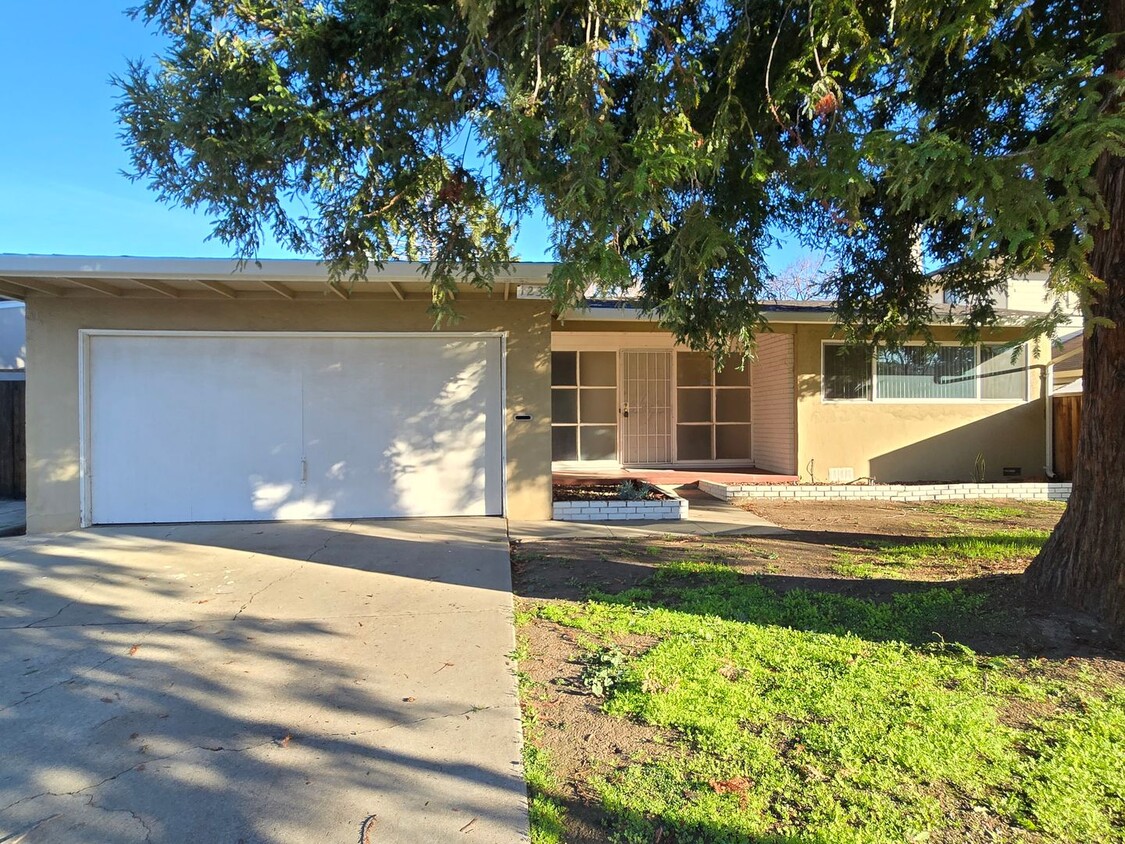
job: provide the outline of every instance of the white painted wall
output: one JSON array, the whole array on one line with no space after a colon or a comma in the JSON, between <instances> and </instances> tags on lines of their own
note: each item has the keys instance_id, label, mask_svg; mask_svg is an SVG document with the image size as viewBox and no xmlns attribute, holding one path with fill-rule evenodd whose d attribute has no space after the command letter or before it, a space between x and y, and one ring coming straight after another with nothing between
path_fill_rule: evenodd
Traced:
<instances>
[{"instance_id":1,"label":"white painted wall","mask_svg":"<svg viewBox=\"0 0 1125 844\"><path fill-rule=\"evenodd\" d=\"M757 358L752 365L751 373L752 449L754 466L767 470L790 474L795 472L795 395L793 335L763 333L758 336Z\"/></svg>"}]
</instances>

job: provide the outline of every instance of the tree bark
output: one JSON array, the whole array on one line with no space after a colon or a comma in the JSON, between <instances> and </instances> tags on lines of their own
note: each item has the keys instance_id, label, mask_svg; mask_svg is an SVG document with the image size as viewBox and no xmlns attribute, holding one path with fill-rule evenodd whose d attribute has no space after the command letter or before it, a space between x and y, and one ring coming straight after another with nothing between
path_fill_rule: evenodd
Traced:
<instances>
[{"instance_id":1,"label":"tree bark","mask_svg":"<svg viewBox=\"0 0 1125 844\"><path fill-rule=\"evenodd\" d=\"M1093 232L1092 270L1106 285L1093 300L1091 312L1110 321L1115 327L1097 325L1086 339L1083 368L1083 409L1070 503L1055 530L1026 573L1027 582L1037 597L1088 612L1107 624L1112 634L1125 640L1125 157L1104 154L1097 162L1094 175L1108 212L1108 225ZM1125 0L1108 0L1106 8L1110 32L1125 32ZM1109 68L1122 68L1125 48L1120 41L1109 58ZM1122 107L1120 99L1110 107Z\"/></svg>"}]
</instances>

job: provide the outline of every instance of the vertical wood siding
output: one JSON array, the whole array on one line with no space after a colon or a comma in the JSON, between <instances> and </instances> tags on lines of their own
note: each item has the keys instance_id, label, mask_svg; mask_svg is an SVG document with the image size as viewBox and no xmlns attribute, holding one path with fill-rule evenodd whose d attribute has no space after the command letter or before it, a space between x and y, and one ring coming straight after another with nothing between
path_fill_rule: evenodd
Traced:
<instances>
[{"instance_id":1,"label":"vertical wood siding","mask_svg":"<svg viewBox=\"0 0 1125 844\"><path fill-rule=\"evenodd\" d=\"M788 334L773 334L765 333L758 336L758 355L752 366L752 441L753 461L756 467L782 473L795 473L795 396L793 336Z\"/></svg>"}]
</instances>

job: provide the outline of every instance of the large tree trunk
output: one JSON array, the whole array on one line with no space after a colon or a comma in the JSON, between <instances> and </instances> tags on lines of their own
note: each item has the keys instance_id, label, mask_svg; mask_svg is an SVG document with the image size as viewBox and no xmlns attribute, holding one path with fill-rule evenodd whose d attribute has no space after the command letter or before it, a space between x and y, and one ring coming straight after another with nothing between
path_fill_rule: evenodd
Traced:
<instances>
[{"instance_id":1,"label":"large tree trunk","mask_svg":"<svg viewBox=\"0 0 1125 844\"><path fill-rule=\"evenodd\" d=\"M1084 397L1078 449L1069 504L1056 529L1025 575L1037 597L1086 611L1108 624L1114 634L1125 639L1125 157L1105 155L1097 163L1095 177L1109 213L1109 227L1096 229L1091 260L1094 273L1105 282L1105 289L1095 297L1092 313L1111 321L1114 327L1097 326L1086 339L1083 372ZM1111 32L1125 31L1125 0L1109 0L1107 8ZM1121 67L1122 49L1120 43L1110 66Z\"/></svg>"}]
</instances>

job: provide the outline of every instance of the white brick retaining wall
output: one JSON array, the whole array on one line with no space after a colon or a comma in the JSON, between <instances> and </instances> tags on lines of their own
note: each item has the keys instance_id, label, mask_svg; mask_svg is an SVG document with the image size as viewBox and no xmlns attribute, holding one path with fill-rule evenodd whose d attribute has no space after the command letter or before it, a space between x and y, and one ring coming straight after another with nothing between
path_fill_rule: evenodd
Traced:
<instances>
[{"instance_id":1,"label":"white brick retaining wall","mask_svg":"<svg viewBox=\"0 0 1125 844\"><path fill-rule=\"evenodd\" d=\"M553 519L560 521L590 522L626 520L684 520L688 513L688 500L673 497L671 499L649 500L556 501L553 505Z\"/></svg>"},{"instance_id":2,"label":"white brick retaining wall","mask_svg":"<svg viewBox=\"0 0 1125 844\"><path fill-rule=\"evenodd\" d=\"M976 499L1068 500L1071 488L1071 483L1052 482L913 484L827 485L801 484L724 484L700 479L699 486L700 490L727 502L752 498L773 499L825 500L870 500L903 502L920 501L950 501Z\"/></svg>"}]
</instances>

